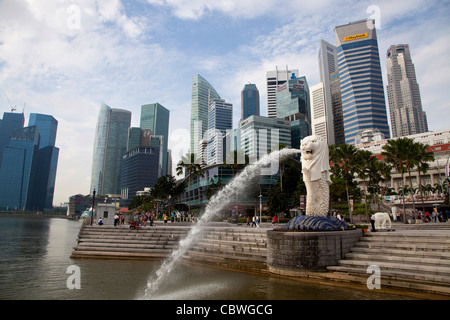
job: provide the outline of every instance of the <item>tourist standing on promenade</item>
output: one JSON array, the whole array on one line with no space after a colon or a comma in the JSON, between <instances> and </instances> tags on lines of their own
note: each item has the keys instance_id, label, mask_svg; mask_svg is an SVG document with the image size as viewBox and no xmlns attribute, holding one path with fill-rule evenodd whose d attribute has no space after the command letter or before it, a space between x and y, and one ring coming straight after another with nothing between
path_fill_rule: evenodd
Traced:
<instances>
[{"instance_id":1,"label":"tourist standing on promenade","mask_svg":"<svg viewBox=\"0 0 450 320\"><path fill-rule=\"evenodd\" d=\"M371 222L372 230L370 231L375 232L376 232L375 223L375 215L376 214L372 213L370 221Z\"/></svg>"}]
</instances>

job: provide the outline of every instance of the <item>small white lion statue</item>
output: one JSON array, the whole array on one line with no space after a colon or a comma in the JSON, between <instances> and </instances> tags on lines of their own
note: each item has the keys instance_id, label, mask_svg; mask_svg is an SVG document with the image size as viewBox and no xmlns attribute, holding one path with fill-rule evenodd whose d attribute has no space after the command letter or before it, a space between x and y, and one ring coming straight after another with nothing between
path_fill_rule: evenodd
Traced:
<instances>
[{"instance_id":1,"label":"small white lion statue","mask_svg":"<svg viewBox=\"0 0 450 320\"><path fill-rule=\"evenodd\" d=\"M306 215L318 217L327 217L329 210L329 187L331 183L330 174L329 155L328 146L326 142L322 140L319 136L312 135L304 138L301 142L301 158L303 178L307 190Z\"/></svg>"},{"instance_id":2,"label":"small white lion statue","mask_svg":"<svg viewBox=\"0 0 450 320\"><path fill-rule=\"evenodd\" d=\"M385 212L378 212L374 214L375 218L375 228L378 229L390 229L391 227L391 220L389 214Z\"/></svg>"}]
</instances>

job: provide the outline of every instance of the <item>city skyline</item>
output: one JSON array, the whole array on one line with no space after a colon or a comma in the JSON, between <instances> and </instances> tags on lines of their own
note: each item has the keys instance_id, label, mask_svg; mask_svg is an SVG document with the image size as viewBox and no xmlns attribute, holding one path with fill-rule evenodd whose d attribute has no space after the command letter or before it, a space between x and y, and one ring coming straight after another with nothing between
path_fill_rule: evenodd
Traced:
<instances>
[{"instance_id":1,"label":"city skyline","mask_svg":"<svg viewBox=\"0 0 450 320\"><path fill-rule=\"evenodd\" d=\"M450 109L450 94L446 88L450 75L450 65L445 54L450 44L448 17L450 3L435 1L384 1L372 2L344 1L337 3L329 1L317 1L313 3L270 1L215 1L211 4L204 1L175 3L163 0L131 1L65 1L48 3L3 0L0 4L0 113L7 112L17 105L16 112L25 111L25 119L31 113L52 114L59 122L57 142L60 152L55 189L54 204L66 202L69 196L79 193L89 194L91 167L95 127L101 101L113 107L132 111L132 127L139 126L140 105L158 101L170 111L169 144L175 166L179 158L176 146L186 144L189 149L190 114L193 74L200 74L211 83L223 99L233 104L233 127L236 128L240 117L240 93L246 83L253 83L260 89L261 115L267 116L265 74L277 67L298 69L301 76L305 76L310 87L320 82L317 54L322 39L336 46L333 28L356 20L371 18L376 19L379 54L383 57L389 46L400 43L409 43L421 92L423 110L427 112L429 130L435 131L449 128L445 117L441 117ZM381 58L383 86L387 85L386 62Z\"/></svg>"}]
</instances>

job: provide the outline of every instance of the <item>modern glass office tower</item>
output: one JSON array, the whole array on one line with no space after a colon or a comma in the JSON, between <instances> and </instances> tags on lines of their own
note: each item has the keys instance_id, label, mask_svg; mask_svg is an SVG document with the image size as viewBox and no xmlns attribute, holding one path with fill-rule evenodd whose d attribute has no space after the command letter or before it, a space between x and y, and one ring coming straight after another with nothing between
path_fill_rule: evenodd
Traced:
<instances>
[{"instance_id":1,"label":"modern glass office tower","mask_svg":"<svg viewBox=\"0 0 450 320\"><path fill-rule=\"evenodd\" d=\"M260 100L259 91L255 84L246 84L241 92L241 120L248 118L251 115L260 115Z\"/></svg>"},{"instance_id":2,"label":"modern glass office tower","mask_svg":"<svg viewBox=\"0 0 450 320\"><path fill-rule=\"evenodd\" d=\"M290 70L286 65L286 70L279 70L277 66L275 71L270 71L266 72L267 106L267 117L272 118L277 118L277 88L282 85L292 77L298 75L298 69L294 69Z\"/></svg>"},{"instance_id":3,"label":"modern glass office tower","mask_svg":"<svg viewBox=\"0 0 450 320\"><path fill-rule=\"evenodd\" d=\"M375 24L374 20L367 19L335 27L336 43L340 80L345 140L346 143L355 144L355 137L363 131L368 130L379 130L388 139L390 135L387 118L386 107L380 62Z\"/></svg>"},{"instance_id":4,"label":"modern glass office tower","mask_svg":"<svg viewBox=\"0 0 450 320\"><path fill-rule=\"evenodd\" d=\"M198 154L199 141L204 138L204 134L208 127L208 110L210 99L220 99L220 96L211 84L199 74L194 74L192 80L192 90L190 134L190 152L193 153Z\"/></svg>"},{"instance_id":5,"label":"modern glass office tower","mask_svg":"<svg viewBox=\"0 0 450 320\"><path fill-rule=\"evenodd\" d=\"M295 75L285 83L277 88L277 118L288 120L291 128L291 146L294 148L300 148L300 140L311 134L311 119L309 91L309 88L305 77L296 78Z\"/></svg>"},{"instance_id":6,"label":"modern glass office tower","mask_svg":"<svg viewBox=\"0 0 450 320\"><path fill-rule=\"evenodd\" d=\"M9 129L14 126L19 127L5 137L9 139L3 149L0 170L0 208L11 210L27 210L40 211L51 210L53 206L53 200L59 151L55 144L58 121L53 117L49 115L31 113L28 127L23 128L23 114L12 117L13 121L8 124L5 119L12 120L8 117L4 117L2 125L9 125ZM7 128L3 127L2 133L8 132Z\"/></svg>"},{"instance_id":7,"label":"modern glass office tower","mask_svg":"<svg viewBox=\"0 0 450 320\"><path fill-rule=\"evenodd\" d=\"M416 79L416 75L414 65L411 58L410 49L408 44L391 45L387 52L387 59L386 63L388 80L387 91L389 104L392 133L393 137L398 137L427 132L428 130L426 115L422 108L419 86Z\"/></svg>"},{"instance_id":8,"label":"modern glass office tower","mask_svg":"<svg viewBox=\"0 0 450 320\"><path fill-rule=\"evenodd\" d=\"M333 118L333 122L335 141L336 146L340 144L345 144L345 140L343 120L342 109L342 102L341 97L340 84L339 71L330 74L330 84L331 98Z\"/></svg>"},{"instance_id":9,"label":"modern glass office tower","mask_svg":"<svg viewBox=\"0 0 450 320\"><path fill-rule=\"evenodd\" d=\"M33 196L30 202L34 208L52 208L53 197L55 185L57 166L59 154L59 148L55 147L56 137L57 133L58 121L53 116L43 114L31 113L29 119L28 126L37 126L40 135L39 152L38 160L34 164L36 167L35 174L32 178L35 191L32 194Z\"/></svg>"},{"instance_id":10,"label":"modern glass office tower","mask_svg":"<svg viewBox=\"0 0 450 320\"><path fill-rule=\"evenodd\" d=\"M39 132L36 126L23 128L17 129L12 135L8 145L4 149L2 163L0 170L0 208L8 210L17 210L28 209L27 202L29 195L32 190L31 180L33 164L36 160L39 149Z\"/></svg>"},{"instance_id":11,"label":"modern glass office tower","mask_svg":"<svg viewBox=\"0 0 450 320\"><path fill-rule=\"evenodd\" d=\"M103 195L110 194L120 194L120 167L123 154L127 151L128 132L131 124L131 112L120 109L113 109L102 102L100 110L95 133L93 157L91 180L91 192L95 190L97 194Z\"/></svg>"},{"instance_id":12,"label":"modern glass office tower","mask_svg":"<svg viewBox=\"0 0 450 320\"><path fill-rule=\"evenodd\" d=\"M223 139L227 131L232 129L233 121L232 117L233 111L233 107L231 103L226 103L224 99L211 99L208 112L208 127L207 164L209 165L219 163L223 163L224 144Z\"/></svg>"},{"instance_id":13,"label":"modern glass office tower","mask_svg":"<svg viewBox=\"0 0 450 320\"><path fill-rule=\"evenodd\" d=\"M311 118L313 129L313 134L318 133L326 139L329 145L335 144L335 133L331 98L330 81L330 74L334 72L338 71L337 56L337 52L336 47L321 39L321 42L318 56L319 62L320 80L321 82L315 86L311 87L311 109L312 113Z\"/></svg>"},{"instance_id":14,"label":"modern glass office tower","mask_svg":"<svg viewBox=\"0 0 450 320\"><path fill-rule=\"evenodd\" d=\"M241 139L240 144L241 149L249 156L250 160L259 159L269 152L279 147L279 144L284 144L287 148L291 148L291 133L290 122L282 119L264 117L253 115L246 119L242 120L239 125Z\"/></svg>"},{"instance_id":15,"label":"modern glass office tower","mask_svg":"<svg viewBox=\"0 0 450 320\"><path fill-rule=\"evenodd\" d=\"M144 188L150 188L154 186L159 176L160 151L160 147L152 146L139 146L124 153L121 165L122 166L121 173L121 197L128 203L136 196L136 192L144 190Z\"/></svg>"},{"instance_id":16,"label":"modern glass office tower","mask_svg":"<svg viewBox=\"0 0 450 320\"><path fill-rule=\"evenodd\" d=\"M4 148L9 144L12 134L18 129L24 128L24 113L5 112L3 115L3 119L0 120L0 166L2 160L3 152Z\"/></svg>"},{"instance_id":17,"label":"modern glass office tower","mask_svg":"<svg viewBox=\"0 0 450 320\"><path fill-rule=\"evenodd\" d=\"M164 141L163 142L162 151L163 157L161 165L162 165L162 174L163 176L167 175L168 169L168 147L169 127L169 123L170 111L160 104L158 103L151 103L153 104L141 105L141 111L140 126L141 130L151 130L153 135L162 136Z\"/></svg>"}]
</instances>

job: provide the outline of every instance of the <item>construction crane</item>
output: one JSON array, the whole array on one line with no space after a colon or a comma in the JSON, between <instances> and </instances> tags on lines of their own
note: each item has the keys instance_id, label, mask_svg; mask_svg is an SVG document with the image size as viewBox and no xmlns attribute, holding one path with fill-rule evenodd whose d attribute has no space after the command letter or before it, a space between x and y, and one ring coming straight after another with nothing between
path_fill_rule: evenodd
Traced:
<instances>
[{"instance_id":1,"label":"construction crane","mask_svg":"<svg viewBox=\"0 0 450 320\"><path fill-rule=\"evenodd\" d=\"M4 93L4 95L8 102L8 104L12 113L13 112L17 109L17 106L12 107L11 103L6 93Z\"/></svg>"}]
</instances>

